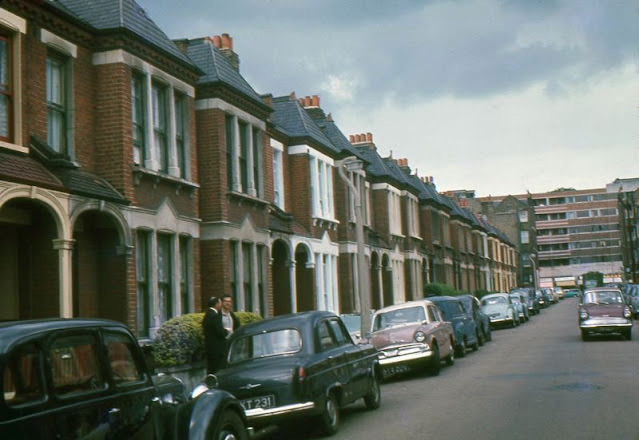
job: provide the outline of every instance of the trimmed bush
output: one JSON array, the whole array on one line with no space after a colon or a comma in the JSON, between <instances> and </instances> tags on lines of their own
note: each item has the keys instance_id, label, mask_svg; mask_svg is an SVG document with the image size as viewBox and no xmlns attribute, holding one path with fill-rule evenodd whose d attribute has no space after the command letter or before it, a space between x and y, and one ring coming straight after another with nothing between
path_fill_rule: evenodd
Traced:
<instances>
[{"instance_id":1,"label":"trimmed bush","mask_svg":"<svg viewBox=\"0 0 639 440\"><path fill-rule=\"evenodd\" d=\"M152 344L153 359L157 367L169 367L196 362L204 359L204 338L202 328L203 313L191 313L172 318L163 323L158 330ZM234 312L243 325L263 319L257 314L248 312Z\"/></svg>"},{"instance_id":2,"label":"trimmed bush","mask_svg":"<svg viewBox=\"0 0 639 440\"><path fill-rule=\"evenodd\" d=\"M426 297L431 296L454 296L462 293L457 291L451 286L446 284L440 283L429 283L424 286L424 294Z\"/></svg>"}]
</instances>

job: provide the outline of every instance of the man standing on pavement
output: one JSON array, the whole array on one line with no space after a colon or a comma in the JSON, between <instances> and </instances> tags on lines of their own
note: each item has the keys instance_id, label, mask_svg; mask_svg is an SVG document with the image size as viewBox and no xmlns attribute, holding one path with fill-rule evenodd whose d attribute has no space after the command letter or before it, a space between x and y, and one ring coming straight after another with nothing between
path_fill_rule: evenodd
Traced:
<instances>
[{"instance_id":1,"label":"man standing on pavement","mask_svg":"<svg viewBox=\"0 0 639 440\"><path fill-rule=\"evenodd\" d=\"M206 312L202 323L205 343L205 352L207 363L207 374L214 374L218 369L224 356L225 346L225 340L229 332L225 330L222 324L221 308L222 304L220 298L215 297L211 297L208 302L208 309Z\"/></svg>"},{"instance_id":2,"label":"man standing on pavement","mask_svg":"<svg viewBox=\"0 0 639 440\"><path fill-rule=\"evenodd\" d=\"M221 309L223 327L227 330L229 335L239 328L240 324L239 320L232 311L232 296L229 294L224 294L222 297L222 311Z\"/></svg>"}]
</instances>

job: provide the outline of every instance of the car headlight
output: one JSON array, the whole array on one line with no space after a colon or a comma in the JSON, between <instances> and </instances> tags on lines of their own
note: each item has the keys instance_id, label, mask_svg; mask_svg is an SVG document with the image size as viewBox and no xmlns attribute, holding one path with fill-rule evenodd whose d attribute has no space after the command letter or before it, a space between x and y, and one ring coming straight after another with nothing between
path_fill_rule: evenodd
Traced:
<instances>
[{"instance_id":1,"label":"car headlight","mask_svg":"<svg viewBox=\"0 0 639 440\"><path fill-rule=\"evenodd\" d=\"M588 318L589 316L587 311L583 309L581 309L579 313L579 316L581 320L584 320Z\"/></svg>"},{"instance_id":2,"label":"car headlight","mask_svg":"<svg viewBox=\"0 0 639 440\"><path fill-rule=\"evenodd\" d=\"M629 319L633 316L632 315L630 308L626 306L625 308L624 306L624 310L623 312L624 318Z\"/></svg>"},{"instance_id":3,"label":"car headlight","mask_svg":"<svg viewBox=\"0 0 639 440\"><path fill-rule=\"evenodd\" d=\"M426 334L421 331L417 331L414 336L415 341L420 343L425 341L426 339Z\"/></svg>"}]
</instances>

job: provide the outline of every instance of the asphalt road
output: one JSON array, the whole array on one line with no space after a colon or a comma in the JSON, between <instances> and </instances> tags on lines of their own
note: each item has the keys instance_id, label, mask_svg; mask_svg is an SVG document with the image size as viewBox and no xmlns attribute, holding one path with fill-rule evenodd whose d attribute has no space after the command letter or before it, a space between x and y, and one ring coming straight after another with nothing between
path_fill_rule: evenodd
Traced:
<instances>
[{"instance_id":1,"label":"asphalt road","mask_svg":"<svg viewBox=\"0 0 639 440\"><path fill-rule=\"evenodd\" d=\"M639 395L639 341L611 337L587 342L581 342L577 324L576 299L565 299L517 328L493 331L493 341L457 360L455 366L443 368L439 377L429 377L416 374L389 381L382 386L382 406L376 411L366 411L361 401L342 410L340 431L330 439L341 440L414 439L474 439L507 440L528 439L569 440L577 439L608 440L639 440L639 415L636 408ZM307 422L301 426L273 433L266 438L274 440L320 438Z\"/></svg>"}]
</instances>

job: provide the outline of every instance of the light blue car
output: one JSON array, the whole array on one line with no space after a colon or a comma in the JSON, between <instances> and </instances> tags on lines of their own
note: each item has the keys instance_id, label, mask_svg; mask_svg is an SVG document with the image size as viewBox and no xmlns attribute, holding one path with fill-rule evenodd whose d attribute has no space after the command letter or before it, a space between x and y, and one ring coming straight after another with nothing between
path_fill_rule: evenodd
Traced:
<instances>
[{"instance_id":1,"label":"light blue car","mask_svg":"<svg viewBox=\"0 0 639 440\"><path fill-rule=\"evenodd\" d=\"M508 293L497 293L486 295L481 299L481 306L482 310L489 318L491 323L491 327L506 326L514 327L518 325L518 314Z\"/></svg>"}]
</instances>

